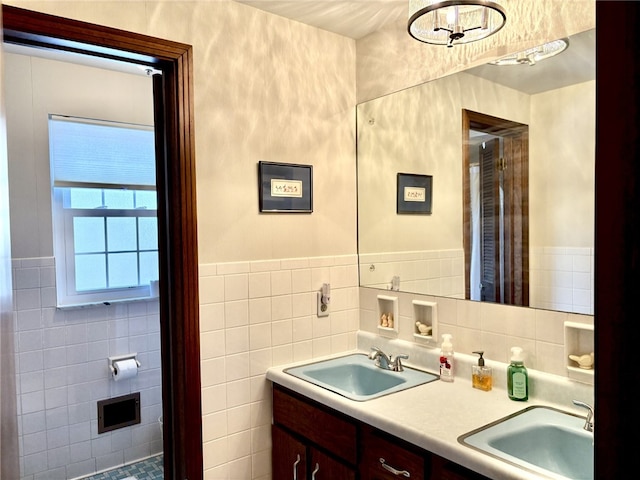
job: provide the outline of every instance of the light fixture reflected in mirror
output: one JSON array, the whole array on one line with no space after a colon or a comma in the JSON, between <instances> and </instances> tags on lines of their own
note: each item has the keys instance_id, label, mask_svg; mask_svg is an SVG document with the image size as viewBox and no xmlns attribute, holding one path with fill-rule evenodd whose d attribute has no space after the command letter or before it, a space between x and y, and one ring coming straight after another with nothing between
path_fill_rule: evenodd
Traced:
<instances>
[{"instance_id":1,"label":"light fixture reflected in mirror","mask_svg":"<svg viewBox=\"0 0 640 480\"><path fill-rule=\"evenodd\" d=\"M420 41L427 43L451 47L455 44L463 44L483 39L497 32L504 26L506 19L505 11L498 3L488 0L409 0L409 12L408 31L411 36Z\"/></svg>"},{"instance_id":2,"label":"light fixture reflected in mirror","mask_svg":"<svg viewBox=\"0 0 640 480\"><path fill-rule=\"evenodd\" d=\"M533 66L538 62L554 56L566 50L569 45L569 40L565 38L557 40L529 49L504 57L489 63L493 65L528 65Z\"/></svg>"}]
</instances>

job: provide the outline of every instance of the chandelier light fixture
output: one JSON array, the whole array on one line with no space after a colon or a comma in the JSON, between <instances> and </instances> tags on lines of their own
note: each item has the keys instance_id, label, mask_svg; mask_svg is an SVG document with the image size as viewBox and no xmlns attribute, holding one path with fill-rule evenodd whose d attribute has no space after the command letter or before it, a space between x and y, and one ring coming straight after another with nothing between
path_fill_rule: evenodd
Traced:
<instances>
[{"instance_id":1,"label":"chandelier light fixture","mask_svg":"<svg viewBox=\"0 0 640 480\"><path fill-rule=\"evenodd\" d=\"M411 36L422 42L450 47L456 44L463 44L483 39L499 31L505 25L506 15L504 10L496 1L486 0L409 0L409 12L408 31Z\"/></svg>"},{"instance_id":2,"label":"chandelier light fixture","mask_svg":"<svg viewBox=\"0 0 640 480\"><path fill-rule=\"evenodd\" d=\"M533 66L538 62L554 56L566 50L569 45L569 40L565 38L546 43L546 44L529 49L498 59L488 63L495 65L528 65Z\"/></svg>"}]
</instances>

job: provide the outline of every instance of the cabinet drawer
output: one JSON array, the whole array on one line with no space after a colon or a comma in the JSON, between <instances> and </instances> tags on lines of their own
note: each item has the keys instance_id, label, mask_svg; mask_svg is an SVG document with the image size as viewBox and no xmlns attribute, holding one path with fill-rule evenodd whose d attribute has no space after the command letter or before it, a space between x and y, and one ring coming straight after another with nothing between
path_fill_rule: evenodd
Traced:
<instances>
[{"instance_id":1,"label":"cabinet drawer","mask_svg":"<svg viewBox=\"0 0 640 480\"><path fill-rule=\"evenodd\" d=\"M400 440L368 427L364 427L362 439L362 456L360 468L363 480L396 480L400 478L410 478L414 480L423 480L425 476L425 461L424 452Z\"/></svg>"},{"instance_id":2,"label":"cabinet drawer","mask_svg":"<svg viewBox=\"0 0 640 480\"><path fill-rule=\"evenodd\" d=\"M351 421L338 413L306 400L291 392L286 391L274 384L273 395L273 420L275 424L281 425L354 465L357 465L357 427L355 421Z\"/></svg>"}]
</instances>

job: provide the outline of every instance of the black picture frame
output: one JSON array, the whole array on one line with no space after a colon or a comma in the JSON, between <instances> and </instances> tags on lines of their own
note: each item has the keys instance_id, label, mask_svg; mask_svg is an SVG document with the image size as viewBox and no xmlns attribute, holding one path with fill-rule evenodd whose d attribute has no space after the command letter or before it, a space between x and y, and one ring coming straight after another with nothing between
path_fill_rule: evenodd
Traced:
<instances>
[{"instance_id":1,"label":"black picture frame","mask_svg":"<svg viewBox=\"0 0 640 480\"><path fill-rule=\"evenodd\" d=\"M294 164L260 161L258 165L259 195L259 207L261 213L311 213L313 209L313 167L309 165Z\"/></svg>"},{"instance_id":2,"label":"black picture frame","mask_svg":"<svg viewBox=\"0 0 640 480\"><path fill-rule=\"evenodd\" d=\"M433 179L431 175L397 173L397 214L415 214L430 215L432 212L432 183Z\"/></svg>"}]
</instances>

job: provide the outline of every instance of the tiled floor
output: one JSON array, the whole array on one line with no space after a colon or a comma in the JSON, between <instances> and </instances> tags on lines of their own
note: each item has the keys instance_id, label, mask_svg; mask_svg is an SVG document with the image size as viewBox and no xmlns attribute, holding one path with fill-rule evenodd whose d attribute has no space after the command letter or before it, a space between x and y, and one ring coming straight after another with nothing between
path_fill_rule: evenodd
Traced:
<instances>
[{"instance_id":1,"label":"tiled floor","mask_svg":"<svg viewBox=\"0 0 640 480\"><path fill-rule=\"evenodd\" d=\"M88 477L82 480L163 480L163 455L161 454L142 461L118 468Z\"/></svg>"}]
</instances>

